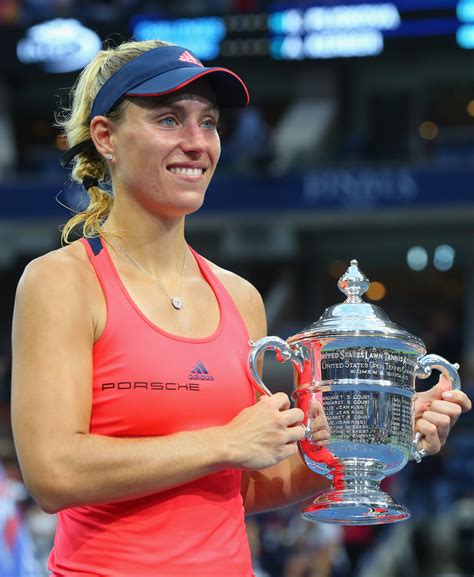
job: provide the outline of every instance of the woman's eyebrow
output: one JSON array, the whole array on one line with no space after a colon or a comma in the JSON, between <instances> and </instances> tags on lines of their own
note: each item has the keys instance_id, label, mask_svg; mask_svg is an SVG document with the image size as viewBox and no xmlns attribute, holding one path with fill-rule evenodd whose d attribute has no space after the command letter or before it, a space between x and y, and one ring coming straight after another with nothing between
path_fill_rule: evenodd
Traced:
<instances>
[{"instance_id":1,"label":"woman's eyebrow","mask_svg":"<svg viewBox=\"0 0 474 577\"><path fill-rule=\"evenodd\" d=\"M185 109L185 103L177 101L171 101L169 102L164 102L157 105L156 108L172 108ZM210 103L204 106L204 112L212 112L218 114L220 109L214 103Z\"/></svg>"},{"instance_id":2,"label":"woman's eyebrow","mask_svg":"<svg viewBox=\"0 0 474 577\"><path fill-rule=\"evenodd\" d=\"M185 106L184 102L169 99L169 101L159 102L151 103L153 102L147 102L148 106L145 106L151 110L158 111L161 109L174 108L179 110L183 110ZM219 107L215 104L211 102L204 105L204 112L210 112L219 115Z\"/></svg>"}]
</instances>

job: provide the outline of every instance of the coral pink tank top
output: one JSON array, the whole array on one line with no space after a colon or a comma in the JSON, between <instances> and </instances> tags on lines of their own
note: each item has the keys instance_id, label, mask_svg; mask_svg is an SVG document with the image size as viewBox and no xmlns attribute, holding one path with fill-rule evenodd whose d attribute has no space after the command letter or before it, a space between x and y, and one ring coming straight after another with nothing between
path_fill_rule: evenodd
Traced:
<instances>
[{"instance_id":1,"label":"coral pink tank top","mask_svg":"<svg viewBox=\"0 0 474 577\"><path fill-rule=\"evenodd\" d=\"M90 433L119 437L162 436L180 431L223 425L256 400L246 367L249 349L247 329L232 299L203 258L191 250L204 278L213 290L220 308L220 323L215 332L206 338L184 338L167 333L149 321L136 306L127 292L101 239L82 239L103 290L107 305L107 322L103 333L93 348L93 395ZM224 470L175 488L149 496L123 502L66 509L59 513L54 545L48 566L55 576L166 577L203 577L252 577L251 561L245 526L243 503L240 492L241 471Z\"/></svg>"}]
</instances>

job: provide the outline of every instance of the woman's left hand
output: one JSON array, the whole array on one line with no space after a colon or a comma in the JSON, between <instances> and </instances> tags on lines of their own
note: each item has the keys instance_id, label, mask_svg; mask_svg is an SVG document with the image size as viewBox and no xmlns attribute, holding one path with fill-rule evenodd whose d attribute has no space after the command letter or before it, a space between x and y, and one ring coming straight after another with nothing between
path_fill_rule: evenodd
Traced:
<instances>
[{"instance_id":1,"label":"woman's left hand","mask_svg":"<svg viewBox=\"0 0 474 577\"><path fill-rule=\"evenodd\" d=\"M426 392L417 393L415 397L415 432L419 432L422 436L419 445L424 450L426 455L430 455L438 453L446 441L452 427L463 412L469 411L472 407L471 401L463 391L451 390L450 381L445 375L441 375L439 382Z\"/></svg>"}]
</instances>

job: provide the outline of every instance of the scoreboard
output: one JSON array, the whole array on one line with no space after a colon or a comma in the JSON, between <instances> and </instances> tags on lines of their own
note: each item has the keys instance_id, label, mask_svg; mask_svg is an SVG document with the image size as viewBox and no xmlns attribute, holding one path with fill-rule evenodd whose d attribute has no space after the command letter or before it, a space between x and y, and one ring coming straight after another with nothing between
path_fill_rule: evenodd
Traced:
<instances>
[{"instance_id":1,"label":"scoreboard","mask_svg":"<svg viewBox=\"0 0 474 577\"><path fill-rule=\"evenodd\" d=\"M124 21L98 22L85 19L59 19L36 23L29 28L17 28L14 32L5 30L4 41L7 51L0 65L0 69L17 65L19 61L24 64L38 65L42 71L57 73L78 70L87 64L101 46L103 40L120 34L125 38L133 37L138 40L162 39L188 48L205 62L221 58L258 57L277 60L331 59L363 57L375 57L389 50L429 49L437 45L458 50L474 49L474 0L339 0L301 1L277 1L264 12L174 19L168 18L166 13L134 14ZM16 45L16 58L10 58L10 51Z\"/></svg>"},{"instance_id":2,"label":"scoreboard","mask_svg":"<svg viewBox=\"0 0 474 577\"><path fill-rule=\"evenodd\" d=\"M364 1L345 0L347 1L291 2L281 2L273 4L267 13L231 15L216 17L170 20L144 15L134 17L131 24L131 30L136 39L158 38L184 44L205 60L219 57L260 56L267 55L274 59L292 60L375 56L383 52L387 44L407 39L434 37L451 39L454 46L466 49L474 48L474 0L422 0Z\"/></svg>"}]
</instances>

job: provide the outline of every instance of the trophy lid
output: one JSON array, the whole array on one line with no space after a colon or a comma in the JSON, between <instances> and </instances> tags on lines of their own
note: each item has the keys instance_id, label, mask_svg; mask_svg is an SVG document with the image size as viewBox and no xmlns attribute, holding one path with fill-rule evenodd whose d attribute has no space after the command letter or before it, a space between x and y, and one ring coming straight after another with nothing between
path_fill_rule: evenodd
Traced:
<instances>
[{"instance_id":1,"label":"trophy lid","mask_svg":"<svg viewBox=\"0 0 474 577\"><path fill-rule=\"evenodd\" d=\"M424 344L422 340L406 331L390 320L386 314L379 306L367 303L361 297L369 289L370 282L358 267L358 261L354 259L342 277L338 280L338 287L347 297L345 302L327 308L319 319L301 332L289 338L288 343L293 343L313 337L321 338L323 337L361 335L386 336L400 339L424 348Z\"/></svg>"}]
</instances>

